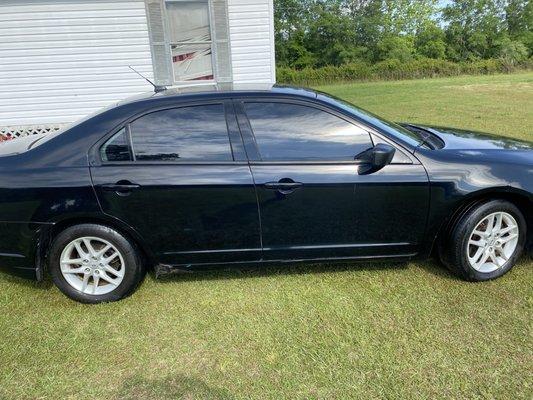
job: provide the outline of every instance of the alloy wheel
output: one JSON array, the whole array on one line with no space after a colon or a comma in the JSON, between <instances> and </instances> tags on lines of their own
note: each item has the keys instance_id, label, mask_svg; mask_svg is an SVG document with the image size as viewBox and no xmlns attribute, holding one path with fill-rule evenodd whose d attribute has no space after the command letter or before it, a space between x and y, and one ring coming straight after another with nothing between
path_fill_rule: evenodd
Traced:
<instances>
[{"instance_id":1,"label":"alloy wheel","mask_svg":"<svg viewBox=\"0 0 533 400\"><path fill-rule=\"evenodd\" d=\"M70 285L77 290L85 294L98 295L109 293L118 287L124 278L125 268L124 258L118 249L112 244L106 240L96 237L82 237L74 240L67 244L63 250L60 257L60 269L63 276Z\"/></svg>"},{"instance_id":2,"label":"alloy wheel","mask_svg":"<svg viewBox=\"0 0 533 400\"><path fill-rule=\"evenodd\" d=\"M519 241L519 227L514 217L510 214L506 212L495 212L483 218L476 226L470 235L467 247L467 255L470 265L476 270L483 273L489 273L503 267L512 256L515 251Z\"/></svg>"}]
</instances>

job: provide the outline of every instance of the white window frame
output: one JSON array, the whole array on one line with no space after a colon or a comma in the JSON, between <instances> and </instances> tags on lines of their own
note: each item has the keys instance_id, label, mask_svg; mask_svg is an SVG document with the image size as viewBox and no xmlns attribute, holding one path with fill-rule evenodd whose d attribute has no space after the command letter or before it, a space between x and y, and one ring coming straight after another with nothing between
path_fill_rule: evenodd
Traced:
<instances>
[{"instance_id":1,"label":"white window frame","mask_svg":"<svg viewBox=\"0 0 533 400\"><path fill-rule=\"evenodd\" d=\"M211 64L213 80L198 80L176 81L173 66L170 38L170 29L166 6L166 0L145 0L148 31L154 75L154 81L157 85L166 86L185 86L224 84L231 84L233 80L233 72L230 37L229 22L228 0L207 0L208 7L209 29L211 36Z\"/></svg>"},{"instance_id":2,"label":"white window frame","mask_svg":"<svg viewBox=\"0 0 533 400\"><path fill-rule=\"evenodd\" d=\"M212 14L212 4L211 0L201 1L197 1L203 3L207 3L208 7L208 18L210 37L210 41L194 42L170 42L170 19L167 13L166 3L178 3L195 2L195 0L163 0L163 12L165 24L164 26L166 39L166 43L170 57L167 61L169 64L169 68L171 73L173 85L177 86L192 85L211 85L217 82L216 62L215 51L216 53L216 48L214 40L214 32L212 24L213 19ZM181 44L196 45L209 44L211 48L211 68L213 79L207 79L176 81L175 76L173 63L172 48L173 45L179 45Z\"/></svg>"}]
</instances>

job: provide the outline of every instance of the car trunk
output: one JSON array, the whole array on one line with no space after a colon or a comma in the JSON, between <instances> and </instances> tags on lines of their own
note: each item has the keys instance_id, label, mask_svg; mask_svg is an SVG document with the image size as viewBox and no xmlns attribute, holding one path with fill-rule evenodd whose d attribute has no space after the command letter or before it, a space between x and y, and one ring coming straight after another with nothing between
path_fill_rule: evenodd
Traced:
<instances>
[{"instance_id":1,"label":"car trunk","mask_svg":"<svg viewBox=\"0 0 533 400\"><path fill-rule=\"evenodd\" d=\"M32 135L6 140L0 142L0 157L4 156L8 156L22 153L26 151L31 148L33 144L45 136L47 134L44 133Z\"/></svg>"}]
</instances>

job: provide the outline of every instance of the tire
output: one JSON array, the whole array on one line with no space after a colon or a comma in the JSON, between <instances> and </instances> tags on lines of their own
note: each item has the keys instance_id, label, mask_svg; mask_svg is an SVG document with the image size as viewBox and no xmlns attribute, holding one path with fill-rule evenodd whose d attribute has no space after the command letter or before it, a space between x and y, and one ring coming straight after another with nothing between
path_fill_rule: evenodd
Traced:
<instances>
[{"instance_id":1,"label":"tire","mask_svg":"<svg viewBox=\"0 0 533 400\"><path fill-rule=\"evenodd\" d=\"M140 255L134 244L115 230L106 226L95 224L81 224L67 228L56 236L52 243L48 257L48 267L55 285L67 296L74 300L84 303L96 303L117 301L132 294L144 277L145 271ZM62 264L59 260L71 260Z\"/></svg>"},{"instance_id":2,"label":"tire","mask_svg":"<svg viewBox=\"0 0 533 400\"><path fill-rule=\"evenodd\" d=\"M465 280L474 281L484 281L497 278L508 272L515 264L523 252L526 240L526 222L520 210L511 203L503 200L490 200L470 208L455 225L447 239L440 250L440 257L443 263L453 272ZM498 230L498 219L502 221ZM477 235L474 231L480 233L484 235ZM517 228L512 228L515 223ZM487 254L487 260L483 261Z\"/></svg>"}]
</instances>

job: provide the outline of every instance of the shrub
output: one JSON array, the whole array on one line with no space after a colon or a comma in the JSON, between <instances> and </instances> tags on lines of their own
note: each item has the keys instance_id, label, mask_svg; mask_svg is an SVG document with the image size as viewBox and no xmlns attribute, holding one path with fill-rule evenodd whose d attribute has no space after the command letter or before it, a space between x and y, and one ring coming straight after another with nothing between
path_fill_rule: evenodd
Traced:
<instances>
[{"instance_id":1,"label":"shrub","mask_svg":"<svg viewBox=\"0 0 533 400\"><path fill-rule=\"evenodd\" d=\"M405 62L394 59L382 61L375 64L369 64L362 62L350 63L338 66L327 66L319 68L306 68L299 70L286 67L278 67L277 72L278 82L283 84L304 85L308 86L346 81L383 80L416 79L463 75L464 74L470 75L503 73L507 73L523 69L533 69L533 58L511 64L506 59L491 59L466 62L455 62L439 59L422 58Z\"/></svg>"}]
</instances>

